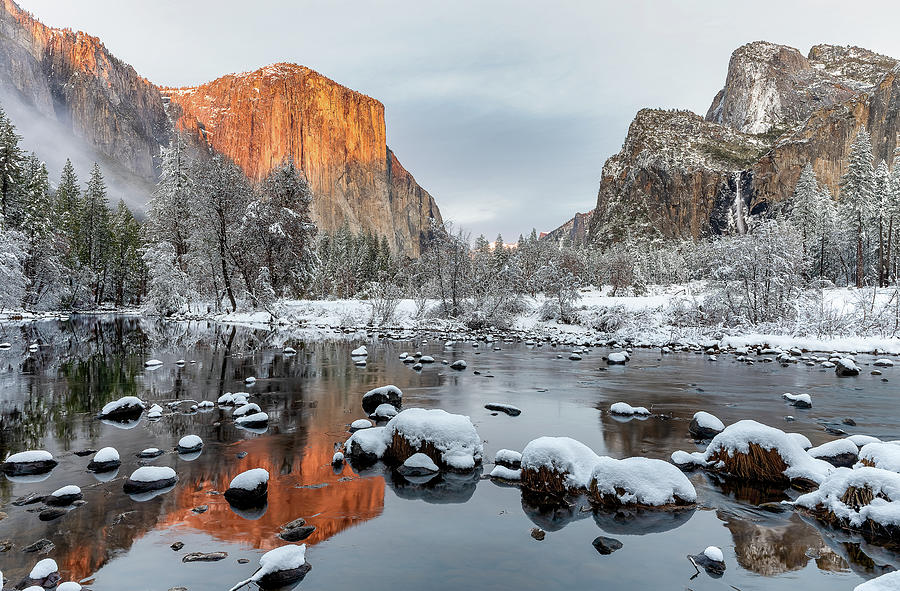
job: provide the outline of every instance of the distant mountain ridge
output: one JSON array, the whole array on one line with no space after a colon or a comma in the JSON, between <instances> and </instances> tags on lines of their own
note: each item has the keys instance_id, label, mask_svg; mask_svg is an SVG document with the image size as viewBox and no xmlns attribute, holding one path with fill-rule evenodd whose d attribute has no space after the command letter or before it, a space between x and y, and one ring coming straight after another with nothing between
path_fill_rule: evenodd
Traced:
<instances>
[{"instance_id":1,"label":"distant mountain ridge","mask_svg":"<svg viewBox=\"0 0 900 591\"><path fill-rule=\"evenodd\" d=\"M749 211L758 212L791 196L803 165L811 163L820 182L837 196L850 144L863 126L871 132L875 157L890 162L900 133L900 68L896 59L857 47L815 45L806 57L792 47L760 41L741 46L732 54L724 87L716 94L705 117L686 111L646 109L639 112L630 127L622 150L605 162L590 232L592 240L611 242L622 238L637 227L659 236L671 238L695 238L726 231L732 224L738 198Z\"/></svg>"},{"instance_id":2,"label":"distant mountain ridge","mask_svg":"<svg viewBox=\"0 0 900 591\"><path fill-rule=\"evenodd\" d=\"M276 64L245 74L229 75L190 89L159 88L109 52L96 36L45 26L11 0L0 0L0 99L25 137L25 145L47 159L64 160L64 152L71 151L86 175L85 161L99 160L114 183L110 195L124 197L133 207L145 204L158 177L160 148L168 145L177 126L236 161L249 177L257 181L285 158L292 157L308 177L314 192L313 217L322 229L335 230L345 223L354 231L369 231L388 238L397 251L415 256L429 235L432 220L442 223L441 213L433 198L419 186L387 146L383 105L374 99L344 87L302 65ZM52 162L51 168L61 168L61 162Z\"/></svg>"}]
</instances>

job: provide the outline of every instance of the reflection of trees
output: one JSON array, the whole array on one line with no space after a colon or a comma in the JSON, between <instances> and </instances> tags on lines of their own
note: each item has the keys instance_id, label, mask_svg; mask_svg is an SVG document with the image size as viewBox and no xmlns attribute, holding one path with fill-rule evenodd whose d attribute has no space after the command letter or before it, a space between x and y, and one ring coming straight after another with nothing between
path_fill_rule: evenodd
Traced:
<instances>
[{"instance_id":1,"label":"reflection of trees","mask_svg":"<svg viewBox=\"0 0 900 591\"><path fill-rule=\"evenodd\" d=\"M771 576L804 568L813 556L818 556L816 563L820 569L832 571L846 571L848 567L847 562L825 545L817 530L804 522L795 514L791 514L786 522L770 525L757 523L718 511L717 515L731 532L738 561L743 568L762 575Z\"/></svg>"},{"instance_id":2,"label":"reflection of trees","mask_svg":"<svg viewBox=\"0 0 900 591\"><path fill-rule=\"evenodd\" d=\"M687 425L682 422L653 417L645 419L634 418L626 421L621 421L607 412L608 404L596 406L600 412L600 421L605 446L609 455L619 458L637 456L645 456L663 458L667 458L671 451L668 447L660 444L673 439L682 438L687 434Z\"/></svg>"},{"instance_id":3,"label":"reflection of trees","mask_svg":"<svg viewBox=\"0 0 900 591\"><path fill-rule=\"evenodd\" d=\"M355 477L349 469L336 475L330 466L334 442L346 439L346 433L311 432L311 424L340 425L350 421L346 409L360 409L359 375L346 360L349 350L344 343L291 343L299 354L287 357L275 350L259 348L269 340L265 332L207 323L158 323L130 318L87 317L66 322L31 323L12 328L0 339L14 344L14 350L0 355L0 383L4 396L1 408L5 428L0 431L0 452L43 446L42 440L53 436L64 448L89 446L114 445L122 451L125 464L115 481L84 488L86 503L55 522L39 522L35 515L17 507L2 524L16 533L16 544L25 545L45 536L57 544L53 556L74 579L94 574L111 556L129 551L135 539L152 530L167 527L201 531L212 537L266 549L281 544L275 536L281 524L303 516L317 529L305 542L313 544L381 513L384 501L384 479ZM170 449L178 437L192 432L202 437L206 445L200 457L190 463L166 455L154 465L173 465L181 478L175 490L145 503L135 503L121 492L122 479L135 467L136 460L126 451L136 432L111 430L94 418L101 405L126 394L161 402L178 399L214 400L225 391L244 390L243 378L249 374L264 378L250 389L256 402L271 416L270 427L262 437L235 428L229 408L193 413L167 413L159 423L144 421L134 429L156 436L156 446ZM235 514L220 495L209 495L209 490L223 491L238 472L264 466L271 474L267 514L252 523ZM169 362L156 371L146 371L142 364L148 355L170 352L163 360L196 359L198 363L179 367ZM10 482L0 477L0 494L7 502L11 495ZM383 380L386 370L373 368L364 375L374 381ZM47 343L35 354L24 352L31 342ZM6 576L21 577L27 565L16 565ZM198 516L189 509L204 504L211 508ZM238 450L250 452L244 460L234 458ZM63 462L79 462L79 458L67 455Z\"/></svg>"}]
</instances>

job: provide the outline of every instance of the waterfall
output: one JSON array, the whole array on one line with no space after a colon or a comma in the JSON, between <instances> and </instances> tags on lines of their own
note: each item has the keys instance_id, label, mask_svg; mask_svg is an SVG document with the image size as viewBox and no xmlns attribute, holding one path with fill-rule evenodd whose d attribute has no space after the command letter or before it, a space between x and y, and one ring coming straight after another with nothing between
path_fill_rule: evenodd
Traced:
<instances>
[{"instance_id":1,"label":"waterfall","mask_svg":"<svg viewBox=\"0 0 900 591\"><path fill-rule=\"evenodd\" d=\"M736 187L734 199L731 209L731 216L734 222L734 226L738 234L746 234L745 206L742 199L742 171L735 171L735 185Z\"/></svg>"}]
</instances>

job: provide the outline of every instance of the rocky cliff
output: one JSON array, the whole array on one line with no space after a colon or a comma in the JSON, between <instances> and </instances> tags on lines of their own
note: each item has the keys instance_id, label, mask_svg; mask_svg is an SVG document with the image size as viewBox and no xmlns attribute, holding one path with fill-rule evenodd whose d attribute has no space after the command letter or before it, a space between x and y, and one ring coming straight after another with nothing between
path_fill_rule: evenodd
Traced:
<instances>
[{"instance_id":1,"label":"rocky cliff","mask_svg":"<svg viewBox=\"0 0 900 591\"><path fill-rule=\"evenodd\" d=\"M250 73L225 76L196 88L162 89L137 74L133 68L113 56L97 38L83 33L46 27L10 0L0 0L0 100L25 138L25 145L48 160L55 175L68 155L84 176L93 161L100 161L111 187L110 198L124 197L135 207L146 203L158 175L159 149L167 144L175 128L186 130L236 161L251 179L259 180L287 157L292 157L308 178L314 191L314 217L322 229L333 230L346 223L355 231L368 230L389 238L399 252L415 256L429 234L431 221L443 222L435 200L407 172L387 146L383 104L340 85L305 67L289 64L276 64ZM167 96L177 104L167 110Z\"/></svg>"},{"instance_id":2,"label":"rocky cliff","mask_svg":"<svg viewBox=\"0 0 900 591\"><path fill-rule=\"evenodd\" d=\"M731 57L724 88L716 95L704 119L690 112L640 111L630 128L622 150L605 163L591 233L599 241L621 239L635 218L661 236L697 238L706 234L723 232L740 226L741 209L759 212L791 195L804 164L811 163L820 181L839 199L839 181L845 170L850 144L863 125L872 133L875 157L890 162L900 133L900 67L897 60L860 48L817 44L805 57L795 48L758 41L738 48Z\"/></svg>"},{"instance_id":3,"label":"rocky cliff","mask_svg":"<svg viewBox=\"0 0 900 591\"><path fill-rule=\"evenodd\" d=\"M576 213L575 216L557 228L549 232L542 232L539 239L559 244L577 244L584 243L587 239L590 222L593 215L593 209L585 213Z\"/></svg>"},{"instance_id":4,"label":"rocky cliff","mask_svg":"<svg viewBox=\"0 0 900 591\"><path fill-rule=\"evenodd\" d=\"M260 180L273 168L290 156L305 173L314 193L314 218L320 227L333 231L346 222L355 231L368 230L391 238L399 250L416 255L432 218L440 222L441 216L433 199L402 166L387 146L383 105L376 100L342 86L306 67L283 63L268 66L252 72L224 76L198 87L162 90L181 110L177 125L231 158L254 180Z\"/></svg>"},{"instance_id":5,"label":"rocky cliff","mask_svg":"<svg viewBox=\"0 0 900 591\"><path fill-rule=\"evenodd\" d=\"M115 58L98 39L81 32L47 27L22 10L11 0L0 0L0 88L6 96L30 106L46 119L58 124L131 173L150 182L156 177L155 158L158 154L160 145L167 143L170 128L159 92L153 84L138 75L132 67Z\"/></svg>"}]
</instances>

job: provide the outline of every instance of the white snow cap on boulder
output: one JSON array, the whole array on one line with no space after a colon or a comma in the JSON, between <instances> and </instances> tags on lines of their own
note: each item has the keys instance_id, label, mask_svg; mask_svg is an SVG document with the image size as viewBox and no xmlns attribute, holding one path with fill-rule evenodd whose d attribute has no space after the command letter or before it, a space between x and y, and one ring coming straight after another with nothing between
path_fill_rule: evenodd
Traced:
<instances>
[{"instance_id":1,"label":"white snow cap on boulder","mask_svg":"<svg viewBox=\"0 0 900 591\"><path fill-rule=\"evenodd\" d=\"M610 406L610 412L615 415L628 416L638 415L643 416L647 416L651 414L649 410L642 406L634 407L627 403L623 402L616 402Z\"/></svg>"},{"instance_id":2,"label":"white snow cap on boulder","mask_svg":"<svg viewBox=\"0 0 900 591\"><path fill-rule=\"evenodd\" d=\"M623 505L632 504L655 507L676 504L687 504L696 502L697 496L695 488L684 474L677 468L671 464L662 460L639 457L633 457L620 460L608 457L600 457L593 468L589 488L589 496L598 495L606 499L614 498Z\"/></svg>"},{"instance_id":3,"label":"white snow cap on boulder","mask_svg":"<svg viewBox=\"0 0 900 591\"><path fill-rule=\"evenodd\" d=\"M144 405L143 401L134 396L126 396L114 401L112 401L103 406L100 413L101 416L113 415L117 413L126 412L132 410L136 411L138 408L143 409Z\"/></svg>"},{"instance_id":4,"label":"white snow cap on boulder","mask_svg":"<svg viewBox=\"0 0 900 591\"><path fill-rule=\"evenodd\" d=\"M855 587L853 591L897 591L900 587L900 571L892 571L870 580Z\"/></svg>"},{"instance_id":5,"label":"white snow cap on boulder","mask_svg":"<svg viewBox=\"0 0 900 591\"><path fill-rule=\"evenodd\" d=\"M870 466L900 473L900 445L893 443L879 443L869 443L863 446L859 451L859 455L860 465Z\"/></svg>"},{"instance_id":6,"label":"white snow cap on boulder","mask_svg":"<svg viewBox=\"0 0 900 591\"><path fill-rule=\"evenodd\" d=\"M268 471L262 468L254 468L241 473L234 477L229 484L229 488L245 490L251 491L256 489L261 484L268 483L269 477Z\"/></svg>"},{"instance_id":7,"label":"white snow cap on boulder","mask_svg":"<svg viewBox=\"0 0 900 591\"><path fill-rule=\"evenodd\" d=\"M171 467L149 466L144 466L137 469L131 474L130 479L136 482L154 482L171 479L177 477L176 473Z\"/></svg>"},{"instance_id":8,"label":"white snow cap on boulder","mask_svg":"<svg viewBox=\"0 0 900 591\"><path fill-rule=\"evenodd\" d=\"M368 356L368 352L366 347L367 346L363 345L351 351L351 356L356 357L363 357Z\"/></svg>"},{"instance_id":9,"label":"white snow cap on boulder","mask_svg":"<svg viewBox=\"0 0 900 591\"><path fill-rule=\"evenodd\" d=\"M719 547L713 546L708 546L702 553L709 559L715 562L724 562L724 556L722 551Z\"/></svg>"},{"instance_id":10,"label":"white snow cap on boulder","mask_svg":"<svg viewBox=\"0 0 900 591\"><path fill-rule=\"evenodd\" d=\"M51 558L45 558L36 563L29 574L29 578L35 580L41 580L58 571L58 564Z\"/></svg>"},{"instance_id":11,"label":"white snow cap on boulder","mask_svg":"<svg viewBox=\"0 0 900 591\"><path fill-rule=\"evenodd\" d=\"M378 419L390 419L398 414L398 410L392 405L388 403L383 403L378 406L372 414L372 416Z\"/></svg>"},{"instance_id":12,"label":"white snow cap on boulder","mask_svg":"<svg viewBox=\"0 0 900 591\"><path fill-rule=\"evenodd\" d=\"M36 462L53 460L53 456L50 452L43 450L30 450L28 451L18 452L7 457L5 461L6 462L11 464Z\"/></svg>"},{"instance_id":13,"label":"white snow cap on boulder","mask_svg":"<svg viewBox=\"0 0 900 591\"><path fill-rule=\"evenodd\" d=\"M565 485L571 489L580 489L585 488L589 485L593 469L599 460L599 456L583 443L568 437L540 437L528 443L522 453L521 464L522 470L535 471L545 468L558 474L565 475Z\"/></svg>"},{"instance_id":14,"label":"white snow cap on boulder","mask_svg":"<svg viewBox=\"0 0 900 591\"><path fill-rule=\"evenodd\" d=\"M432 445L441 455L442 462L450 468L461 470L471 469L482 460L483 444L473 424L468 416L452 414L440 409L427 409L413 408L401 411L385 425L385 436L390 442L395 434L401 436L411 445L417 447L427 443Z\"/></svg>"}]
</instances>

